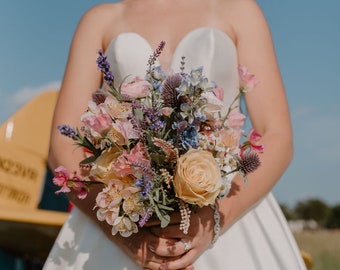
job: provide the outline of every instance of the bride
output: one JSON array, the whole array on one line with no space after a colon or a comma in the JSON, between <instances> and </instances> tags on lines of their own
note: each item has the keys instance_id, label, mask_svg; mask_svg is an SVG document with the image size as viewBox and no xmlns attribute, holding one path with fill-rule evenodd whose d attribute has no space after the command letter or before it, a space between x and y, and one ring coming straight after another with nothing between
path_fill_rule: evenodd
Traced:
<instances>
[{"instance_id":1,"label":"bride","mask_svg":"<svg viewBox=\"0 0 340 270\"><path fill-rule=\"evenodd\" d=\"M175 224L162 229L156 225L142 228L140 232L129 237L112 236L110 227L104 222L99 222L93 209L95 198L101 188L93 189L85 200L79 200L72 193L69 197L75 206L63 227L43 269L111 269L124 270L147 269L190 269L293 270L305 269L300 253L277 203L270 192L291 161L293 151L291 125L286 97L269 30L263 14L254 0L124 0L117 3L102 4L94 7L84 14L74 35L53 122L49 160L52 170L61 165L72 171L79 170L78 164L83 158L82 150L75 148L72 141L58 133L57 126L66 123L75 127L81 127L80 117L86 109L92 93L102 85L102 76L96 65L97 51L102 48L108 57L116 82L130 74L144 76L148 58L161 40L166 40L166 46L158 59L158 65L179 72L181 56L185 56L187 69L204 66L205 75L224 89L225 106L230 105L239 84L237 69L238 64L244 65L261 80L254 90L245 95L245 102L252 125L262 136L261 143L265 144L265 150L261 157L261 167L250 175L248 185L244 186L242 176L236 176L233 181L232 190L226 198L219 202L220 232L214 230L214 211L209 207L203 207L193 214L188 234L183 234ZM216 232L220 236L212 245Z\"/></svg>"}]
</instances>

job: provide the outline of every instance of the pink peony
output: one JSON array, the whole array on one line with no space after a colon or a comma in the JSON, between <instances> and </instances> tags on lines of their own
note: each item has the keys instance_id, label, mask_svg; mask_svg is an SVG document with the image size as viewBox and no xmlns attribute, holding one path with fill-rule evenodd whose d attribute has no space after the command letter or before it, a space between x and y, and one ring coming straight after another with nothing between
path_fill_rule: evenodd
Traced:
<instances>
[{"instance_id":1,"label":"pink peony","mask_svg":"<svg viewBox=\"0 0 340 270\"><path fill-rule=\"evenodd\" d=\"M121 89L121 93L129 96L133 98L140 98L148 96L150 92L149 89L152 88L151 84L148 82L137 77L136 77L134 81L125 83L122 84Z\"/></svg>"}]
</instances>

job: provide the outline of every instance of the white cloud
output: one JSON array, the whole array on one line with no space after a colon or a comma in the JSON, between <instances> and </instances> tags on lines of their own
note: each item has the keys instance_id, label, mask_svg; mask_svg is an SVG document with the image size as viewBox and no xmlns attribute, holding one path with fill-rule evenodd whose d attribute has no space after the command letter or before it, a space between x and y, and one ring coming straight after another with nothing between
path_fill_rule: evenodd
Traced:
<instances>
[{"instance_id":1,"label":"white cloud","mask_svg":"<svg viewBox=\"0 0 340 270\"><path fill-rule=\"evenodd\" d=\"M292 120L298 120L302 119L306 117L308 117L314 114L316 110L316 108L310 105L301 105L293 109L291 113Z\"/></svg>"},{"instance_id":2,"label":"white cloud","mask_svg":"<svg viewBox=\"0 0 340 270\"><path fill-rule=\"evenodd\" d=\"M20 107L40 93L49 90L59 90L60 88L61 82L59 81L53 81L55 82L50 82L46 84L36 87L24 87L18 90L10 97L9 98L9 106L16 108Z\"/></svg>"},{"instance_id":3,"label":"white cloud","mask_svg":"<svg viewBox=\"0 0 340 270\"><path fill-rule=\"evenodd\" d=\"M53 81L37 87L24 87L17 90L11 93L7 91L0 91L0 125L4 121L14 113L25 104L39 94L45 91L50 90L60 90L61 81Z\"/></svg>"}]
</instances>

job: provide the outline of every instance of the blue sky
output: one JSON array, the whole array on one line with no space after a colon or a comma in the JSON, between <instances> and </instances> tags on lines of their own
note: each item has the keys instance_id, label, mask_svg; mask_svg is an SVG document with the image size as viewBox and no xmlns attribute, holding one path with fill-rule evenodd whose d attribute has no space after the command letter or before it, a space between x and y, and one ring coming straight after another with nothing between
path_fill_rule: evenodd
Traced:
<instances>
[{"instance_id":1,"label":"blue sky","mask_svg":"<svg viewBox=\"0 0 340 270\"><path fill-rule=\"evenodd\" d=\"M340 18L338 14L340 10L340 0L319 1L315 0L257 0L266 16L271 29L279 63L288 95L293 124L295 145L295 156L291 165L273 191L279 202L293 206L297 201L317 197L332 205L340 203L340 179L335 168L340 168L340 144L339 140L340 128L340 92L338 80L340 73ZM1 2L0 10L0 124L4 121L22 105L40 92L47 89L59 87L65 66L72 35L81 16L91 6L104 2L97 0L60 0L56 1L42 0L12 0Z\"/></svg>"}]
</instances>

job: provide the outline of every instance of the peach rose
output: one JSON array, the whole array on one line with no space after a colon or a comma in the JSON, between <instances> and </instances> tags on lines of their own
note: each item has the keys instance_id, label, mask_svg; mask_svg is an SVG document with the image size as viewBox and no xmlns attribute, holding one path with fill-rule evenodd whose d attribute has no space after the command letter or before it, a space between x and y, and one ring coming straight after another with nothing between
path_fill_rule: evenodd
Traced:
<instances>
[{"instance_id":1,"label":"peach rose","mask_svg":"<svg viewBox=\"0 0 340 270\"><path fill-rule=\"evenodd\" d=\"M101 155L97 158L95 163L91 170L90 175L93 176L96 180L101 181L107 184L111 179L117 179L118 177L116 171L112 168L113 164L121 154L121 150L117 148L113 147L103 151Z\"/></svg>"},{"instance_id":2,"label":"peach rose","mask_svg":"<svg viewBox=\"0 0 340 270\"><path fill-rule=\"evenodd\" d=\"M206 151L200 150L192 149L180 157L178 161L173 182L176 195L181 199L190 204L196 204L200 207L214 204L216 199L222 188L222 181L220 171L220 169L211 153Z\"/></svg>"}]
</instances>

